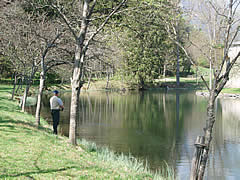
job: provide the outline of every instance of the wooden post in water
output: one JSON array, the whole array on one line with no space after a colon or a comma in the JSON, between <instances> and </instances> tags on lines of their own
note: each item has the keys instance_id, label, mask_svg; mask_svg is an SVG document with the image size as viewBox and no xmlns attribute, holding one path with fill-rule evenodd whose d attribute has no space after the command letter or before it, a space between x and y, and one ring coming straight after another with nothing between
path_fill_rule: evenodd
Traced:
<instances>
[{"instance_id":1,"label":"wooden post in water","mask_svg":"<svg viewBox=\"0 0 240 180\"><path fill-rule=\"evenodd\" d=\"M202 154L203 151L205 147L206 146L204 142L205 142L205 137L203 136L198 136L194 145L195 145L195 149L194 156L192 162L191 169L191 173L190 180L199 180L199 178L200 178L202 177L198 177L198 173L200 165Z\"/></svg>"}]
</instances>

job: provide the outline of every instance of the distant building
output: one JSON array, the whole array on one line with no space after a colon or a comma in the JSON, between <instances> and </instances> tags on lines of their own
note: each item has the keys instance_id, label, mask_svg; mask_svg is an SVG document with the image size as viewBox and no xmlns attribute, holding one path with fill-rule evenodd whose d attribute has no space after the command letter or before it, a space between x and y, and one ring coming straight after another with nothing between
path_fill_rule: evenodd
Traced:
<instances>
[{"instance_id":1,"label":"distant building","mask_svg":"<svg viewBox=\"0 0 240 180\"><path fill-rule=\"evenodd\" d=\"M237 59L236 63L232 69L229 76L229 80L225 87L232 88L240 88L240 58L238 58L238 61ZM240 41L235 41L232 45L230 49L229 50L228 57L229 55L230 61L240 52Z\"/></svg>"}]
</instances>

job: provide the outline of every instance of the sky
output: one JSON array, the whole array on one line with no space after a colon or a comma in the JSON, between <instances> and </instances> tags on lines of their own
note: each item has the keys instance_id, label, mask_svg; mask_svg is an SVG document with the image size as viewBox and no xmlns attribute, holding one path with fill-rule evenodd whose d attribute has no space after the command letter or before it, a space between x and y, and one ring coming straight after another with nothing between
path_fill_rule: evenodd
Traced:
<instances>
[{"instance_id":1,"label":"sky","mask_svg":"<svg viewBox=\"0 0 240 180\"><path fill-rule=\"evenodd\" d=\"M181 0L181 5L185 11L186 13L186 17L189 18L190 18L190 22L197 28L204 30L205 29L206 31L206 25L203 23L208 21L204 19L205 21L200 20L199 16L200 17L203 17L204 12L208 17L207 9L208 8L204 7L204 3L202 3L204 0ZM219 5L217 6L219 7L227 7L227 4L229 0L212 0ZM236 27L239 26L240 26L240 5L236 11L237 13L235 17L235 20L239 19L238 23L236 23ZM240 41L240 33L236 39L236 40ZM236 4L239 3L240 3L240 0L235 0ZM216 12L212 7L211 10L214 14ZM194 16L190 16L190 14L194 14ZM191 12L193 13L188 13ZM206 1L208 0L205 0ZM227 16L227 13L226 14Z\"/></svg>"}]
</instances>

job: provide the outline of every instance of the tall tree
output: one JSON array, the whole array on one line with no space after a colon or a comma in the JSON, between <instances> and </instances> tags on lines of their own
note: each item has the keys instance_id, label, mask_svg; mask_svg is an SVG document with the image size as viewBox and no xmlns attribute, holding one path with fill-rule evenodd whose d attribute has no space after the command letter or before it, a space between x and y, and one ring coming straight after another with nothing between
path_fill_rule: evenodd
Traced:
<instances>
[{"instance_id":1,"label":"tall tree","mask_svg":"<svg viewBox=\"0 0 240 180\"><path fill-rule=\"evenodd\" d=\"M123 62L124 66L123 71L127 72L127 75L137 80L139 88L144 88L145 81L152 81L157 78L166 71L166 65L174 65L167 69L174 74L176 74L177 59L171 57L178 55L178 59L183 61L185 56L181 48L179 48L179 53L176 53L176 48L178 44L184 47L184 38L185 24L181 15L180 8L176 5L174 1L168 1L154 0L152 1L143 1L133 2L133 7L136 7L131 11L126 13L126 17L124 27L121 23L121 29L123 38L122 42L124 49L124 53L125 57ZM178 29L175 27L178 21Z\"/></svg>"},{"instance_id":2,"label":"tall tree","mask_svg":"<svg viewBox=\"0 0 240 180\"><path fill-rule=\"evenodd\" d=\"M239 17L236 16L237 10L240 4L240 1L229 0L226 5L225 3L219 4L218 1L206 1L211 9L211 13L213 13L216 21L215 24L219 24L220 30L218 34L220 38L214 39L223 46L223 56L216 56L216 58L212 58L211 54L206 56L213 67L214 72L213 76L213 82L210 87L205 83L209 92L209 97L208 101L207 114L206 125L204 129L204 135L197 138L195 145L196 147L194 156L192 161L191 180L199 179L203 179L207 161L208 160L211 141L212 139L212 131L214 126L215 120L215 101L221 91L229 79L229 74L231 70L235 64L240 55L240 51L233 56L230 60L228 56L232 45L234 41L238 34L240 25L239 21ZM211 27L211 31L212 33L216 27ZM205 81L203 77L204 83Z\"/></svg>"},{"instance_id":3,"label":"tall tree","mask_svg":"<svg viewBox=\"0 0 240 180\"><path fill-rule=\"evenodd\" d=\"M186 47L189 31L189 24L184 17L184 14L181 5L181 0L172 0L171 6L169 10L168 14L165 14L162 19L165 23L165 26L164 26L169 38L173 43L175 46L175 50L174 50L176 58L176 83L178 88L180 84L180 62L185 60L184 65L187 66L187 69L190 69L192 59L189 53L188 49L187 45Z\"/></svg>"},{"instance_id":4,"label":"tall tree","mask_svg":"<svg viewBox=\"0 0 240 180\"><path fill-rule=\"evenodd\" d=\"M39 65L38 56L39 58L39 48L38 43L34 35L35 29L35 24L31 20L31 14L26 15L20 7L18 2L12 4L7 9L6 7L1 19L4 26L3 30L4 36L3 38L7 44L5 53L8 53L8 57L12 59L12 62L17 62L22 67L23 71L22 73L24 77L26 85L21 105L22 111L25 111L26 99L35 74L37 72ZM10 49L10 51L6 49Z\"/></svg>"},{"instance_id":5,"label":"tall tree","mask_svg":"<svg viewBox=\"0 0 240 180\"><path fill-rule=\"evenodd\" d=\"M72 54L70 50L65 49L68 45L68 49L72 46L65 39L69 37L60 38L64 31L64 27L60 24L56 22L57 18L57 13L53 12L55 11L48 6L44 0L39 2L34 1L29 1L22 1L20 4L26 15L31 15L31 22L35 24L35 29L34 34L36 41L38 41L39 50L40 74L40 80L38 96L37 101L36 114L35 112L36 120L36 125L38 126L40 125L40 121L41 101L44 87L46 78L47 71L54 67L59 65L71 63L71 58Z\"/></svg>"},{"instance_id":6,"label":"tall tree","mask_svg":"<svg viewBox=\"0 0 240 180\"><path fill-rule=\"evenodd\" d=\"M60 53L56 51L54 51L54 55L52 55L51 60L46 62L47 55L52 48L56 48L57 44L58 44L57 41L60 37L61 35L61 31L60 33L58 28L55 33L51 34L50 37L46 35L46 32L45 29L46 31L47 27L49 24L45 22L43 22L42 25L41 32L41 36L40 34L38 34L41 44L44 44L44 47L42 48L41 55L41 67L40 80L38 96L37 103L36 111L35 115L36 119L36 125L39 126L40 124L40 114L41 108L42 96L46 78L46 74L49 69L49 65L56 66L56 65L65 64L68 59L63 59L64 57L63 53L61 58L60 55L59 57ZM49 32L54 31L52 30L55 29L50 27L47 32ZM53 25L55 24L50 24L50 26ZM42 33L43 32L45 32L45 33ZM44 26L44 30L43 28Z\"/></svg>"},{"instance_id":7,"label":"tall tree","mask_svg":"<svg viewBox=\"0 0 240 180\"><path fill-rule=\"evenodd\" d=\"M57 12L69 29L71 33L76 47L75 50L75 58L74 62L73 75L71 79L72 92L71 101L70 120L69 139L72 145L76 145L76 121L78 117L78 106L79 100L80 90L82 86L83 82L81 82L81 78L83 74L84 66L86 55L89 45L95 36L103 29L106 24L110 19L121 7L127 0L123 0L116 6L105 8L103 14L100 7L100 9L95 8L99 5L104 5L108 0L98 4L96 0L91 1L89 0L85 0L83 1L72 1L71 4L73 14L71 14L60 6L59 2L51 5ZM91 24L96 17L93 16L94 12L102 20L97 23L92 28ZM80 15L80 17L77 16Z\"/></svg>"},{"instance_id":8,"label":"tall tree","mask_svg":"<svg viewBox=\"0 0 240 180\"><path fill-rule=\"evenodd\" d=\"M41 67L40 80L38 96L36 111L35 115L36 119L36 126L40 125L40 116L42 97L44 87L47 73L50 69L55 67L59 65L67 64L71 64L72 62L72 58L73 54L66 49L69 45L71 47L69 43L68 44L65 38L67 38L62 34L64 34L64 28L60 25L53 19L49 19L48 17L44 15L38 14L38 17L33 20L37 22L38 22L38 30L34 33L36 33L36 37L40 43L41 61L40 59ZM64 36L64 38L63 38L60 36Z\"/></svg>"}]
</instances>

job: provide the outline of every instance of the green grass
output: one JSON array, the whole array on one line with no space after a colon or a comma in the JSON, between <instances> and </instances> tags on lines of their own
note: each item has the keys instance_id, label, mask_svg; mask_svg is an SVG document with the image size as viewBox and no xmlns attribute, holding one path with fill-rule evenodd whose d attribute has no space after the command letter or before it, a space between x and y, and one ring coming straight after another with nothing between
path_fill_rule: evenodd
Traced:
<instances>
[{"instance_id":1,"label":"green grass","mask_svg":"<svg viewBox=\"0 0 240 180\"><path fill-rule=\"evenodd\" d=\"M127 89L131 89L130 85L127 83L125 83L120 80L118 80L110 79L108 86L107 90L108 89L115 90L120 90L124 88ZM103 80L92 80L90 84L90 89L88 90L102 90L106 89L107 81L106 79L101 79ZM88 83L87 82L83 85L82 89L84 90L87 90L87 87Z\"/></svg>"},{"instance_id":2,"label":"green grass","mask_svg":"<svg viewBox=\"0 0 240 180\"><path fill-rule=\"evenodd\" d=\"M236 94L240 94L240 88L226 88L221 91L223 93L229 93Z\"/></svg>"},{"instance_id":3,"label":"green grass","mask_svg":"<svg viewBox=\"0 0 240 180\"><path fill-rule=\"evenodd\" d=\"M192 68L192 70L193 74L188 76L189 77L180 77L180 88L198 89L204 89L206 88L202 79L201 78L201 74L205 80L208 85L209 83L209 68L199 67L198 68L198 76L196 80L196 68ZM176 88L176 76L172 76L170 77L169 77L157 80L157 81L161 82L170 87Z\"/></svg>"},{"instance_id":4,"label":"green grass","mask_svg":"<svg viewBox=\"0 0 240 180\"><path fill-rule=\"evenodd\" d=\"M199 67L198 68L198 73L202 74L203 75L209 75L209 68ZM196 73L196 69L194 69L194 73Z\"/></svg>"},{"instance_id":5,"label":"green grass","mask_svg":"<svg viewBox=\"0 0 240 180\"><path fill-rule=\"evenodd\" d=\"M174 178L171 168L168 168L165 173L169 175L169 177L165 178L159 173L153 173L143 165L143 163L132 157L128 157L123 155L117 155L105 148L99 148L94 144L81 140L79 146L74 147L68 143L68 138L53 135L50 126L41 118L41 128L36 128L34 124L35 120L33 116L29 114L20 112L20 109L17 105L17 101L10 101L11 91L10 86L4 85L0 85L0 179L175 179Z\"/></svg>"}]
</instances>

